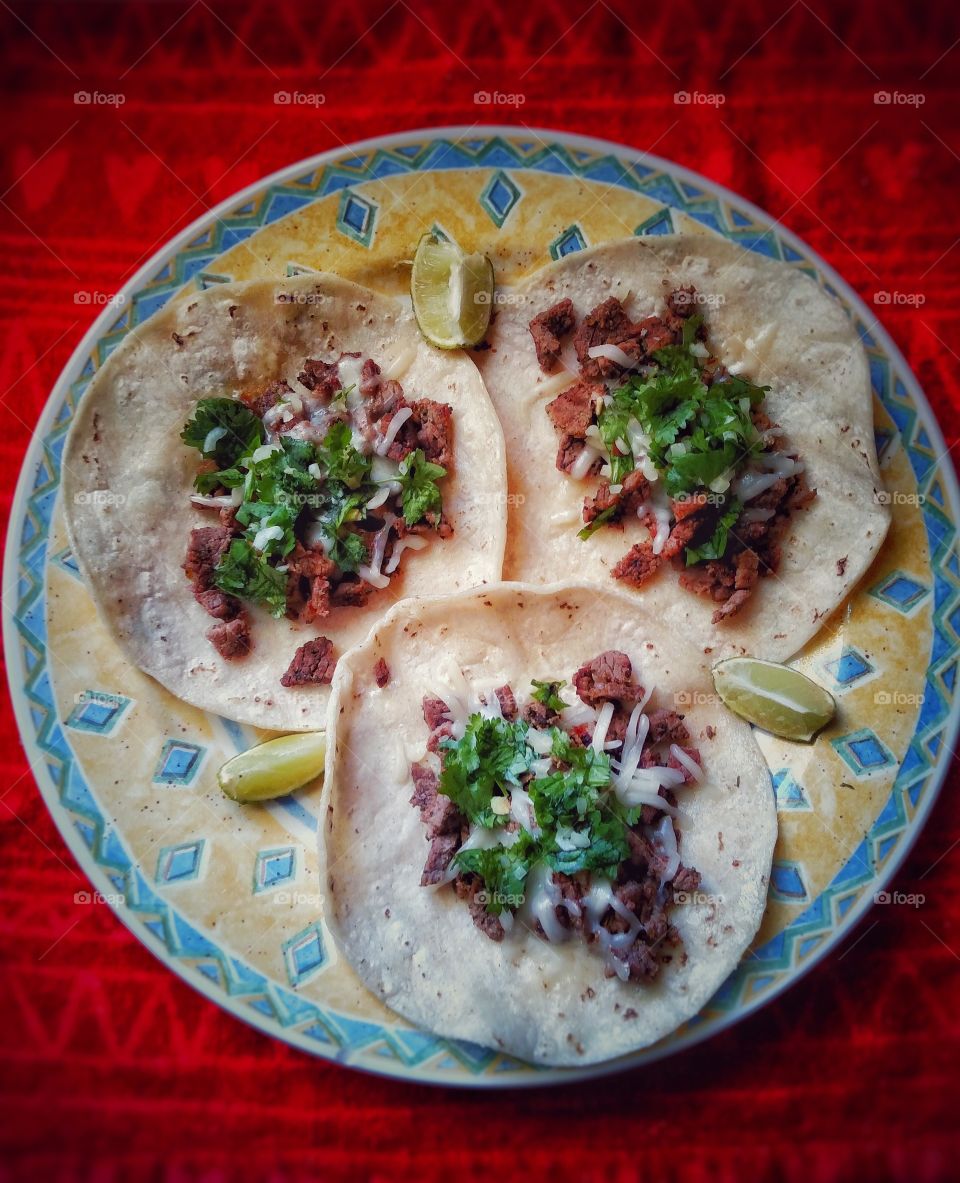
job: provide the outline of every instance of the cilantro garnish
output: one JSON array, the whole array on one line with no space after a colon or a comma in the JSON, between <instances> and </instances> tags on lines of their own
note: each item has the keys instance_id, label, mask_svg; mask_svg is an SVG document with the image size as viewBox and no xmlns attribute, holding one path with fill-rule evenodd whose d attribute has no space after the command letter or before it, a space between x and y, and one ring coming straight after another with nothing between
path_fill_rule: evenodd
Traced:
<instances>
[{"instance_id":1,"label":"cilantro garnish","mask_svg":"<svg viewBox=\"0 0 960 1183\"><path fill-rule=\"evenodd\" d=\"M261 420L239 401L229 398L209 398L198 401L193 416L186 424L181 434L184 443L199 450L205 459L214 459L220 469L229 468L245 453L263 442L264 432Z\"/></svg>"},{"instance_id":2,"label":"cilantro garnish","mask_svg":"<svg viewBox=\"0 0 960 1183\"><path fill-rule=\"evenodd\" d=\"M657 468L667 494L675 499L710 487L720 478L731 480L764 445L750 415L768 390L736 375L705 384L701 361L692 350L702 318L698 313L684 321L682 344L668 346L653 353L654 370L648 374L632 376L614 392L598 416L598 429L610 455L610 484L619 484L635 467L638 459L633 450L638 435L643 438L647 456ZM730 530L743 507L732 500L724 508L710 540L700 548L687 548L687 564L724 556ZM617 514L613 505L578 532L585 541Z\"/></svg>"},{"instance_id":3,"label":"cilantro garnish","mask_svg":"<svg viewBox=\"0 0 960 1183\"><path fill-rule=\"evenodd\" d=\"M533 689L531 698L557 712L562 711L567 705L559 695L559 691L566 684L561 680L541 681L534 679L532 683Z\"/></svg>"},{"instance_id":4,"label":"cilantro garnish","mask_svg":"<svg viewBox=\"0 0 960 1183\"><path fill-rule=\"evenodd\" d=\"M275 617L282 617L286 610L286 575L275 568L242 537L233 541L213 573L213 584L223 591L262 604Z\"/></svg>"},{"instance_id":5,"label":"cilantro garnish","mask_svg":"<svg viewBox=\"0 0 960 1183\"><path fill-rule=\"evenodd\" d=\"M637 819L628 817L613 795L608 799L611 781L610 755L576 743L560 728L550 728L553 770L544 775L529 777L533 764L540 758L528 744L529 725L475 715L469 717L462 739L443 741L443 766L438 791L449 797L474 825L489 829L504 825L509 817L492 810L495 798L507 798L522 780L534 806L538 835L522 828L513 836L513 844L458 852L456 865L483 878L488 897L487 910L499 916L504 907L516 908L522 902L525 879L538 861L557 871L572 874L587 869L611 877L630 852L625 827ZM562 681L533 681L535 699L559 710L565 705L557 694Z\"/></svg>"},{"instance_id":6,"label":"cilantro garnish","mask_svg":"<svg viewBox=\"0 0 960 1183\"><path fill-rule=\"evenodd\" d=\"M483 879L487 896L486 907L491 914L499 915L506 909L515 909L523 900L526 880L536 856L537 844L527 830L520 830L512 845L500 845L487 849L460 850L453 860L463 871L475 873Z\"/></svg>"},{"instance_id":7,"label":"cilantro garnish","mask_svg":"<svg viewBox=\"0 0 960 1183\"><path fill-rule=\"evenodd\" d=\"M400 462L400 473L399 478L402 488L403 517L408 526L414 525L429 512L438 513L442 506L442 497L436 482L446 475L446 469L427 460L422 449L417 449Z\"/></svg>"},{"instance_id":8,"label":"cilantro garnish","mask_svg":"<svg viewBox=\"0 0 960 1183\"><path fill-rule=\"evenodd\" d=\"M704 544L696 548L686 547L685 552L687 566L700 562L720 559L726 551L728 536L731 529L738 519L743 508L742 504L736 499L732 499L718 520L711 538Z\"/></svg>"},{"instance_id":9,"label":"cilantro garnish","mask_svg":"<svg viewBox=\"0 0 960 1183\"><path fill-rule=\"evenodd\" d=\"M323 535L326 554L342 573L355 573L368 559L368 544L356 527L367 515L366 505L381 488L372 476L373 459L356 448L350 424L343 418L332 423L320 444L283 434L268 448L261 448L266 435L261 420L241 403L230 398L201 399L180 437L218 465L218 471L198 473L194 486L204 495L220 488L243 491L234 514L244 533L221 558L214 581L223 590L267 606L277 616L285 611L286 575L270 564L281 564L298 544L297 528L306 514ZM399 475L404 520L411 526L429 512L439 513L443 503L437 483L447 470L428 461L419 448L401 463ZM336 396L345 403L351 387Z\"/></svg>"},{"instance_id":10,"label":"cilantro garnish","mask_svg":"<svg viewBox=\"0 0 960 1183\"><path fill-rule=\"evenodd\" d=\"M501 823L502 817L494 813L491 804L496 790L520 784L519 776L529 770L530 764L536 757L526 745L527 725L521 722L511 723L498 718L487 719L477 713L468 720L464 735L460 740L444 740L444 765L438 785L439 791L450 798L474 825L489 828Z\"/></svg>"}]
</instances>

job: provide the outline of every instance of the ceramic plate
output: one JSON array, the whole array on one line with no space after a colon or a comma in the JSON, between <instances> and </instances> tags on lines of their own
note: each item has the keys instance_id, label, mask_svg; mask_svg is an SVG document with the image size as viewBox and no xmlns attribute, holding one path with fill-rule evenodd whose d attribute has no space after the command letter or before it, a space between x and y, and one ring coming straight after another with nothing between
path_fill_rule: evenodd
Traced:
<instances>
[{"instance_id":1,"label":"ceramic plate","mask_svg":"<svg viewBox=\"0 0 960 1183\"><path fill-rule=\"evenodd\" d=\"M248 810L224 800L214 781L217 766L264 734L185 706L126 662L98 620L67 544L58 494L62 448L71 417L91 378L125 334L169 301L219 282L326 269L392 293L406 292L408 260L422 231L435 228L467 249L489 252L504 282L585 246L617 237L678 231L718 234L810 274L846 306L869 354L875 395L877 448L893 510L893 529L880 557L846 605L794 663L830 689L841 707L834 723L811 748L758 736L771 770L780 823L767 916L754 948L701 1015L656 1047L579 1075L650 1061L725 1028L782 991L837 945L889 880L916 836L944 777L957 723L955 692L960 625L956 482L932 413L902 357L869 310L823 261L754 206L683 168L614 144L552 132L473 127L410 132L327 153L278 173L222 204L174 240L143 269L92 327L54 389L24 466L13 513L5 569L5 639L12 693L26 750L55 822L97 891L155 956L218 1004L264 1031L314 1054L384 1074L456 1085L531 1085L578 1074L534 1068L480 1047L440 1039L400 1022L364 991L334 948L320 918L315 850L317 790Z\"/></svg>"}]
</instances>

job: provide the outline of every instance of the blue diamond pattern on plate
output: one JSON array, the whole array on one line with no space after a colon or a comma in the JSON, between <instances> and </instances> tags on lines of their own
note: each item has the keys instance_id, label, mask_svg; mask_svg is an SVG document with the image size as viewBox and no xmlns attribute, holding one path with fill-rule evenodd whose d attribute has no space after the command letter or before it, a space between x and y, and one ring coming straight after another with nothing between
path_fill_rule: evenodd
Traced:
<instances>
[{"instance_id":1,"label":"blue diamond pattern on plate","mask_svg":"<svg viewBox=\"0 0 960 1183\"><path fill-rule=\"evenodd\" d=\"M205 749L198 745L179 740L166 740L153 776L153 782L162 784L184 786L189 785L195 778L202 762Z\"/></svg>"},{"instance_id":2,"label":"blue diamond pattern on plate","mask_svg":"<svg viewBox=\"0 0 960 1183\"><path fill-rule=\"evenodd\" d=\"M501 170L496 172L480 194L480 203L498 228L502 227L507 217L522 196L522 192L506 173Z\"/></svg>"},{"instance_id":3,"label":"blue diamond pattern on plate","mask_svg":"<svg viewBox=\"0 0 960 1183\"><path fill-rule=\"evenodd\" d=\"M831 745L854 773L858 776L868 776L895 766L896 761L893 755L870 729L865 728L831 741Z\"/></svg>"},{"instance_id":4,"label":"blue diamond pattern on plate","mask_svg":"<svg viewBox=\"0 0 960 1183\"><path fill-rule=\"evenodd\" d=\"M295 847L286 847L261 851L257 854L254 873L254 893L259 893L292 880L297 873L297 852Z\"/></svg>"},{"instance_id":5,"label":"blue diamond pattern on plate","mask_svg":"<svg viewBox=\"0 0 960 1183\"><path fill-rule=\"evenodd\" d=\"M322 968L326 962L326 955L319 923L317 921L282 945L284 960L289 980L292 986L297 987Z\"/></svg>"},{"instance_id":6,"label":"blue diamond pattern on plate","mask_svg":"<svg viewBox=\"0 0 960 1183\"><path fill-rule=\"evenodd\" d=\"M788 768L781 768L774 773L772 778L776 803L778 811L812 810L802 787L795 779Z\"/></svg>"},{"instance_id":7,"label":"blue diamond pattern on plate","mask_svg":"<svg viewBox=\"0 0 960 1183\"><path fill-rule=\"evenodd\" d=\"M870 673L874 672L874 668L862 653L852 646L845 646L839 658L824 664L824 668L840 689L846 689Z\"/></svg>"},{"instance_id":8,"label":"blue diamond pattern on plate","mask_svg":"<svg viewBox=\"0 0 960 1183\"><path fill-rule=\"evenodd\" d=\"M205 843L204 838L194 842L175 845L162 848L159 854L156 873L156 881L160 884L170 884L194 880L198 877Z\"/></svg>"},{"instance_id":9,"label":"blue diamond pattern on plate","mask_svg":"<svg viewBox=\"0 0 960 1183\"><path fill-rule=\"evenodd\" d=\"M921 583L911 576L901 571L893 571L879 584L870 589L870 594L879 600L907 615L929 595L930 588Z\"/></svg>"},{"instance_id":10,"label":"blue diamond pattern on plate","mask_svg":"<svg viewBox=\"0 0 960 1183\"><path fill-rule=\"evenodd\" d=\"M77 704L66 720L66 725L76 730L107 736L111 735L132 702L128 697L99 691L89 690L82 693Z\"/></svg>"},{"instance_id":11,"label":"blue diamond pattern on plate","mask_svg":"<svg viewBox=\"0 0 960 1183\"><path fill-rule=\"evenodd\" d=\"M770 888L772 896L776 899L789 902L801 902L807 899L807 892L800 869L800 864L789 860L774 860L771 871L771 881Z\"/></svg>"},{"instance_id":12,"label":"blue diamond pattern on plate","mask_svg":"<svg viewBox=\"0 0 960 1183\"><path fill-rule=\"evenodd\" d=\"M337 219L337 228L362 246L369 247L373 237L377 208L374 203L358 196L346 188L341 196Z\"/></svg>"},{"instance_id":13,"label":"blue diamond pattern on plate","mask_svg":"<svg viewBox=\"0 0 960 1183\"><path fill-rule=\"evenodd\" d=\"M551 257L556 260L581 250L585 248L587 244L584 235L575 223L563 231L550 245L549 249Z\"/></svg>"}]
</instances>

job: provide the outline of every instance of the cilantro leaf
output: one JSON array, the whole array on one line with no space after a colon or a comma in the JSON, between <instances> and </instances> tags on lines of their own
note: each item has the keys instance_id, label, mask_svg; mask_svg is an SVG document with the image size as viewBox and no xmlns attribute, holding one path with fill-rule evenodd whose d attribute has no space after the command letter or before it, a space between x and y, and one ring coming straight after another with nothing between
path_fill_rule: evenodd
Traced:
<instances>
[{"instance_id":1,"label":"cilantro leaf","mask_svg":"<svg viewBox=\"0 0 960 1183\"><path fill-rule=\"evenodd\" d=\"M568 705L559 697L559 691L566 683L561 680L540 681L533 678L532 683L533 688L532 696L534 700L557 712L562 711Z\"/></svg>"},{"instance_id":2,"label":"cilantro leaf","mask_svg":"<svg viewBox=\"0 0 960 1183\"><path fill-rule=\"evenodd\" d=\"M439 513L442 507L442 496L436 482L446 475L446 469L427 460L422 449L417 449L401 461L399 467L399 478L402 488L402 499L403 517L408 526L412 526L421 520L427 512Z\"/></svg>"},{"instance_id":3,"label":"cilantro leaf","mask_svg":"<svg viewBox=\"0 0 960 1183\"><path fill-rule=\"evenodd\" d=\"M448 739L443 742L443 767L437 790L451 799L473 824L488 828L501 824L503 817L493 812L491 805L494 795L510 786L520 784L519 776L528 771L534 757L526 744L527 724L511 723L501 718L488 719L475 713L468 720L463 737L458 740Z\"/></svg>"},{"instance_id":4,"label":"cilantro leaf","mask_svg":"<svg viewBox=\"0 0 960 1183\"><path fill-rule=\"evenodd\" d=\"M229 398L207 398L199 401L190 420L185 425L180 437L184 443L199 450L205 459L213 459L221 469L230 468L240 457L264 441L264 430L261 420L239 401Z\"/></svg>"},{"instance_id":5,"label":"cilantro leaf","mask_svg":"<svg viewBox=\"0 0 960 1183\"><path fill-rule=\"evenodd\" d=\"M364 481L368 480L373 460L358 451L353 445L352 430L346 421L339 421L332 424L318 450L320 462L325 468L329 478L346 485L352 489L357 489Z\"/></svg>"},{"instance_id":6,"label":"cilantro leaf","mask_svg":"<svg viewBox=\"0 0 960 1183\"><path fill-rule=\"evenodd\" d=\"M514 910L522 904L525 896L525 883L530 870L539 855L538 844L526 830L520 830L512 845L500 845L485 849L460 850L455 856L454 863L464 871L479 875L484 881L487 912L499 916L505 909Z\"/></svg>"},{"instance_id":7,"label":"cilantro leaf","mask_svg":"<svg viewBox=\"0 0 960 1183\"><path fill-rule=\"evenodd\" d=\"M582 871L595 871L602 876L613 877L621 863L629 856L630 850L624 823L619 817L604 817L599 809L589 809L583 823L574 831L589 840L588 844L570 849L560 849L555 840L546 855L546 860L553 869L569 875Z\"/></svg>"},{"instance_id":8,"label":"cilantro leaf","mask_svg":"<svg viewBox=\"0 0 960 1183\"><path fill-rule=\"evenodd\" d=\"M233 541L228 549L221 557L213 575L213 584L223 591L264 605L274 617L282 617L286 610L286 576L269 564L266 559L257 553L246 539L238 538Z\"/></svg>"},{"instance_id":9,"label":"cilantro leaf","mask_svg":"<svg viewBox=\"0 0 960 1183\"><path fill-rule=\"evenodd\" d=\"M689 566L697 562L715 560L721 558L726 551L729 532L738 520L743 508L742 504L736 499L732 499L717 522L713 534L707 542L696 548L687 547L685 551L686 564Z\"/></svg>"},{"instance_id":10,"label":"cilantro leaf","mask_svg":"<svg viewBox=\"0 0 960 1183\"><path fill-rule=\"evenodd\" d=\"M584 541L588 540L592 535L610 520L615 514L618 507L616 503L599 513L594 519L578 531L578 538Z\"/></svg>"}]
</instances>

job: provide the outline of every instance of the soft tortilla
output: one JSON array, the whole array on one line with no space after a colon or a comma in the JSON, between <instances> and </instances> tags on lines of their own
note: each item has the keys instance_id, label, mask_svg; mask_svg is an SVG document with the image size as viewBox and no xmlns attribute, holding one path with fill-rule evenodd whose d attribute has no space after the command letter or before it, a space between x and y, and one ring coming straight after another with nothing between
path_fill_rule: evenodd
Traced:
<instances>
[{"instance_id":1,"label":"soft tortilla","mask_svg":"<svg viewBox=\"0 0 960 1183\"><path fill-rule=\"evenodd\" d=\"M639 603L681 635L719 655L744 652L774 660L786 660L810 638L860 579L882 544L889 522L875 451L871 386L866 356L855 329L840 304L803 273L716 237L682 235L632 238L585 250L540 270L503 295L490 340L493 348L477 357L507 440L510 519L504 578L541 582L573 577L612 586L611 569L636 540L636 523L624 531L601 529L586 543L577 538L583 497L596 488L597 478L575 481L555 468L558 438L543 408L575 376L577 365L569 337L563 361L574 373L559 377L541 374L528 327L533 316L564 297L571 297L579 318L612 294L622 299L634 320L658 310L673 287L693 283L702 297L710 341L726 364L743 362L745 376L771 387L763 408L784 430L786 450L799 453L817 497L807 509L794 514L777 575L763 579L741 613L714 626L710 619L717 605L680 588L673 568L662 570L641 589L624 588Z\"/></svg>"},{"instance_id":2,"label":"soft tortilla","mask_svg":"<svg viewBox=\"0 0 960 1183\"><path fill-rule=\"evenodd\" d=\"M484 591L398 605L337 667L327 729L336 739L328 748L320 879L327 887L327 921L341 950L368 987L407 1020L441 1035L469 1040L542 1064L581 1065L611 1058L657 1041L700 1010L735 967L762 920L776 831L776 815L769 773L749 727L715 705L696 654L631 599L615 593L601 596L595 587L504 584ZM680 792L681 857L704 876L700 894L672 912L688 958L674 958L651 986L604 978L602 961L579 940L550 946L520 925L499 945L479 932L451 888L421 888L418 881L428 848L418 811L411 804L410 761L423 757L427 735L420 704L452 664L470 680L496 685L506 682L525 695L532 677L571 676L578 666L609 647L629 653L639 682L658 686L652 705L680 706L704 761L706 780ZM378 690L372 669L380 657L389 664L390 682ZM704 733L708 724L717 730L712 741Z\"/></svg>"},{"instance_id":3,"label":"soft tortilla","mask_svg":"<svg viewBox=\"0 0 960 1183\"><path fill-rule=\"evenodd\" d=\"M103 618L132 661L186 702L234 719L280 730L310 729L322 722L329 687L283 688L279 681L298 646L318 633L329 636L339 654L366 635L372 623L400 597L466 588L499 578L505 535L505 464L502 432L475 366L461 353L442 353L423 343L411 313L398 302L330 275L318 274L296 279L220 285L162 311L129 335L96 376L79 407L65 451L63 496L72 547ZM197 510L189 501L199 456L178 438L198 398L261 387L283 376L293 387L305 357L337 358L342 350L373 357L385 369L400 358L395 372L410 397L428 397L453 406L455 463L444 485L444 508L456 531L450 540L433 539L425 550L406 556L398 575L364 607L338 609L311 628L252 609L254 652L244 660L224 661L204 636L214 621L196 604L182 566L191 528L218 523L214 512Z\"/></svg>"}]
</instances>

